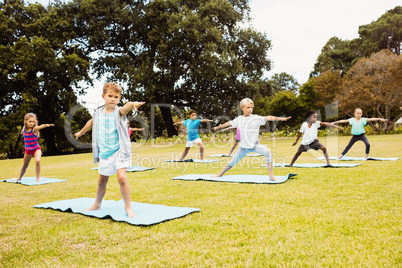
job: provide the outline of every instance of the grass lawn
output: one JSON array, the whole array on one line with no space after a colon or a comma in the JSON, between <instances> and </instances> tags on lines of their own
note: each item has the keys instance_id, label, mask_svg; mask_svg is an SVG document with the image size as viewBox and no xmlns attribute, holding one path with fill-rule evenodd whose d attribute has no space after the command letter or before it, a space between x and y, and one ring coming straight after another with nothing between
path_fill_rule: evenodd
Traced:
<instances>
[{"instance_id":1,"label":"grass lawn","mask_svg":"<svg viewBox=\"0 0 402 268\"><path fill-rule=\"evenodd\" d=\"M66 179L66 182L35 186L26 186L0 182L0 267L7 267L185 267L304 267L402 267L402 159L395 161L367 161L355 168L274 168L275 175L298 173L297 177L282 184L249 184L170 180L175 176L192 173L217 173L230 160L226 158L217 163L174 163L161 161L179 157L184 149L184 144L160 146L147 144L133 146L133 164L150 167L157 166L156 170L128 174L133 201L146 203L199 208L203 210L184 217L148 227L139 227L106 219L99 219L47 209L34 209L33 205L60 200L95 196L98 173L90 168L94 166L91 154L41 157L42 177ZM402 135L368 136L371 146L371 157L402 157ZM282 139L263 143L271 149L276 162L289 162L298 148L290 146L295 139ZM260 166L264 163L263 157L247 157L226 174L267 174L267 169ZM22 159L0 161L1 179L16 178L22 165ZM327 145L330 156L336 156L346 145L351 137L324 137L319 140ZM228 153L232 143L206 143L205 149L206 156L219 153ZM105 197L108 201L121 199L117 178L112 176ZM313 158L321 156L321 152L310 151L301 155L297 163L321 162ZM359 142L349 151L348 156L364 156L364 144ZM24 176L34 176L34 160ZM187 157L197 157L198 147L193 147Z\"/></svg>"}]
</instances>

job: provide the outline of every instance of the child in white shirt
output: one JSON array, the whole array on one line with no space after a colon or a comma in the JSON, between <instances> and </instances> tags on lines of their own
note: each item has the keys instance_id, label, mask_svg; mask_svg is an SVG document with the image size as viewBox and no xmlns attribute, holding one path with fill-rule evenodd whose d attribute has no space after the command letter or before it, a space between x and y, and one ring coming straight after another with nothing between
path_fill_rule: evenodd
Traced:
<instances>
[{"instance_id":1,"label":"child in white shirt","mask_svg":"<svg viewBox=\"0 0 402 268\"><path fill-rule=\"evenodd\" d=\"M306 122L303 123L301 127L298 135L296 141L291 146L295 146L302 135L303 137L300 145L290 164L291 167L297 159L301 154L301 153L306 152L310 149L318 150L322 150L328 166L330 163L327 151L324 145L320 143L317 137L318 128L322 125L331 126L341 129L341 128L331 123L317 121L317 113L311 110L306 113Z\"/></svg>"},{"instance_id":2,"label":"child in white shirt","mask_svg":"<svg viewBox=\"0 0 402 268\"><path fill-rule=\"evenodd\" d=\"M214 130L231 126L235 128L240 128L240 146L232 160L228 163L220 173L213 176L220 177L242 159L247 153L254 152L263 154L266 160L268 167L270 179L277 182L277 180L273 173L273 168L271 152L269 148L259 143L259 132L260 126L265 125L267 121L286 121L292 117L280 117L268 116L264 117L256 115L252 115L254 104L252 100L248 98L244 98L240 103L241 110L243 111L243 115L238 117L233 120L212 129Z\"/></svg>"}]
</instances>

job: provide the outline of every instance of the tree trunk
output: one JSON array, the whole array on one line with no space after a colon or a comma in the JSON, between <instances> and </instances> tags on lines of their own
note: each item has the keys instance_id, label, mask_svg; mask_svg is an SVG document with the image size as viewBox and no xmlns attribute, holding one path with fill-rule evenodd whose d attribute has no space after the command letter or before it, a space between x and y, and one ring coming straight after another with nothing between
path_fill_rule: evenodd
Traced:
<instances>
[{"instance_id":1,"label":"tree trunk","mask_svg":"<svg viewBox=\"0 0 402 268\"><path fill-rule=\"evenodd\" d=\"M159 105L160 110L167 130L168 136L170 137L174 136L178 134L176 129L173 124L173 121L171 111L171 107L167 105Z\"/></svg>"},{"instance_id":2,"label":"tree trunk","mask_svg":"<svg viewBox=\"0 0 402 268\"><path fill-rule=\"evenodd\" d=\"M54 133L54 129L52 128L46 128L48 129L43 129L41 132L41 136L42 134L45 141L47 149L46 151L46 155L55 155L60 154L60 152L57 148L55 144Z\"/></svg>"}]
</instances>

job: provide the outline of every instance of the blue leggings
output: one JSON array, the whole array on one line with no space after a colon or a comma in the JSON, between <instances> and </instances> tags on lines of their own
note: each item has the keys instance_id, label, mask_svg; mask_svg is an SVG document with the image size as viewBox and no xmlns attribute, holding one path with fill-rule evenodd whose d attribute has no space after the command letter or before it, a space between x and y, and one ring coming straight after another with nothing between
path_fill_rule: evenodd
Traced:
<instances>
[{"instance_id":1,"label":"blue leggings","mask_svg":"<svg viewBox=\"0 0 402 268\"><path fill-rule=\"evenodd\" d=\"M349 150L354 144L356 142L360 140L364 142L366 146L366 154L369 154L370 148L370 144L365 134L360 134L362 135L353 135L349 143L342 153L342 155L346 155L346 154Z\"/></svg>"}]
</instances>

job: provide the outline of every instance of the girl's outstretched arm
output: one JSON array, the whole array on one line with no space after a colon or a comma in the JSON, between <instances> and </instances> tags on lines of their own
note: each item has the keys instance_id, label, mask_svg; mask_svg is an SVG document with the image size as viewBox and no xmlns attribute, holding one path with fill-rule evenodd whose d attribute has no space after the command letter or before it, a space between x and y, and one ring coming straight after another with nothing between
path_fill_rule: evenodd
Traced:
<instances>
[{"instance_id":1,"label":"girl's outstretched arm","mask_svg":"<svg viewBox=\"0 0 402 268\"><path fill-rule=\"evenodd\" d=\"M287 117L279 117L271 116L267 116L263 119L266 121L286 121L291 118L291 116Z\"/></svg>"},{"instance_id":2,"label":"girl's outstretched arm","mask_svg":"<svg viewBox=\"0 0 402 268\"><path fill-rule=\"evenodd\" d=\"M213 120L207 119L202 119L201 122L213 122Z\"/></svg>"},{"instance_id":3,"label":"girl's outstretched arm","mask_svg":"<svg viewBox=\"0 0 402 268\"><path fill-rule=\"evenodd\" d=\"M333 122L333 124L340 123L349 123L349 120L345 119L346 120L340 120Z\"/></svg>"},{"instance_id":4,"label":"girl's outstretched arm","mask_svg":"<svg viewBox=\"0 0 402 268\"><path fill-rule=\"evenodd\" d=\"M33 132L36 132L48 127L52 127L55 125L53 124L42 124L39 126L37 126L33 128Z\"/></svg>"},{"instance_id":5,"label":"girl's outstretched arm","mask_svg":"<svg viewBox=\"0 0 402 268\"><path fill-rule=\"evenodd\" d=\"M324 122L320 122L320 125L322 125L334 127L338 129L343 129L343 128L333 124L334 123Z\"/></svg>"},{"instance_id":6,"label":"girl's outstretched arm","mask_svg":"<svg viewBox=\"0 0 402 268\"><path fill-rule=\"evenodd\" d=\"M367 121L378 121L387 122L388 120L389 119L377 118L367 118Z\"/></svg>"},{"instance_id":7,"label":"girl's outstretched arm","mask_svg":"<svg viewBox=\"0 0 402 268\"><path fill-rule=\"evenodd\" d=\"M93 123L93 119L90 119L86 124L79 132L75 133L75 136L78 141L78 139L79 137L83 135L92 128Z\"/></svg>"}]
</instances>

